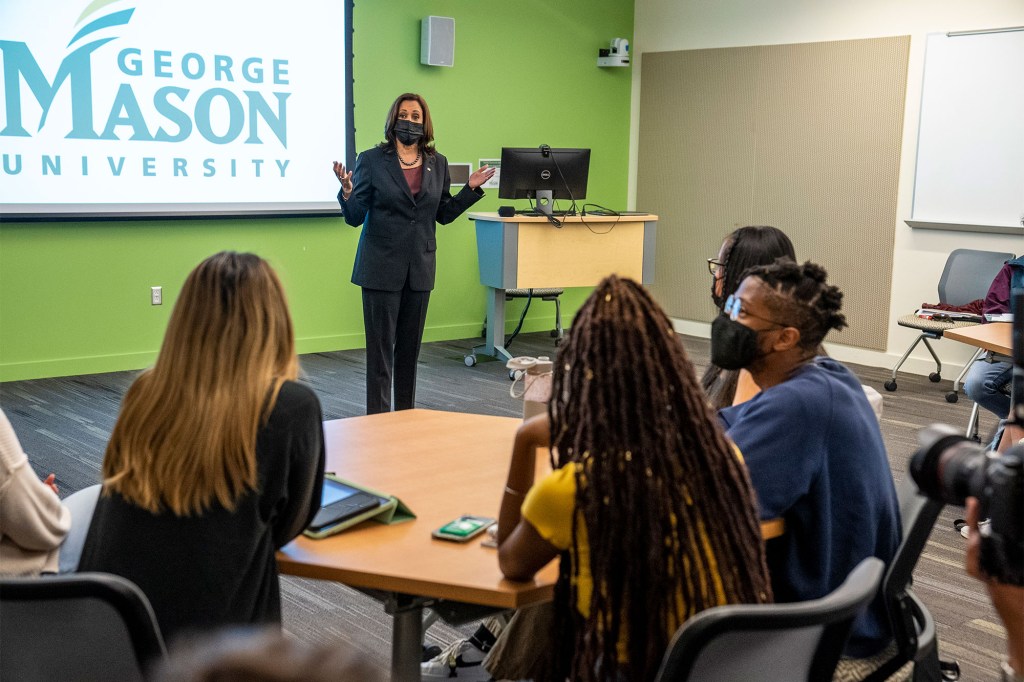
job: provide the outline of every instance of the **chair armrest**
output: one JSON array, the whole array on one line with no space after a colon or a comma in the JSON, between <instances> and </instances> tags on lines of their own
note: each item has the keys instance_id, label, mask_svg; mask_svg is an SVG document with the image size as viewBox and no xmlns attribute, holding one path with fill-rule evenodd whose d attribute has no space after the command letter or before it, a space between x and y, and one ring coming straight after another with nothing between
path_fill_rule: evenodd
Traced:
<instances>
[{"instance_id":1,"label":"chair armrest","mask_svg":"<svg viewBox=\"0 0 1024 682\"><path fill-rule=\"evenodd\" d=\"M908 603L913 612L918 634L917 652L914 656L915 661L921 660L936 648L936 630L934 618L924 605L909 587L906 592Z\"/></svg>"}]
</instances>

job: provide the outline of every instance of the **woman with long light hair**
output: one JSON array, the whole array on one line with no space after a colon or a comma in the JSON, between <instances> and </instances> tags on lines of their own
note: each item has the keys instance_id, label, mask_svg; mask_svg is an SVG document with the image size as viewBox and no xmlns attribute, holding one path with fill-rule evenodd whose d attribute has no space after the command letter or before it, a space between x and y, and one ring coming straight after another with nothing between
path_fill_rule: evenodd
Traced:
<instances>
[{"instance_id":1,"label":"woman with long light hair","mask_svg":"<svg viewBox=\"0 0 1024 682\"><path fill-rule=\"evenodd\" d=\"M301 533L319 508L324 462L322 418L318 399L311 389L296 382L298 371L292 324L281 283L269 265L256 255L223 251L206 259L188 276L172 314L157 362L137 378L126 394L103 461L103 488L84 547L80 569L120 574L139 585L152 603L165 638L187 628L205 629L222 625L280 621L280 596L274 551Z\"/></svg>"}]
</instances>

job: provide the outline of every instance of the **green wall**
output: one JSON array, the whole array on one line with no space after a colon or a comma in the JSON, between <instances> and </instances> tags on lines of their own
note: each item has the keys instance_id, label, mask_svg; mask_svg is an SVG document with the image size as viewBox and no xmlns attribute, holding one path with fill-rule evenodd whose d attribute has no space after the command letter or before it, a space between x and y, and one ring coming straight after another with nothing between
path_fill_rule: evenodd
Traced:
<instances>
[{"instance_id":1,"label":"green wall","mask_svg":"<svg viewBox=\"0 0 1024 682\"><path fill-rule=\"evenodd\" d=\"M616 0L356 0L353 37L356 139L360 151L379 141L386 109L397 94L408 89L423 94L431 106L438 147L453 163L500 156L501 146L567 146L592 148L588 199L615 208L626 207L631 69L598 69L595 54L614 37L632 38L633 3ZM363 347L360 289L348 282L359 231L334 218L203 220L0 224L0 381L142 368L154 360L171 308L186 274L203 258L222 249L254 251L270 261L284 280L294 317L300 353ZM472 222L465 218L438 229L438 276L428 315L425 341L478 337L486 307L484 286L480 286ZM420 18L429 15L456 18L455 67L449 68L419 65ZM526 321L526 331L552 327L552 304L537 302ZM588 292L573 288L563 296L566 324ZM473 210L495 210L500 203L493 189ZM163 285L164 306L150 306L149 287ZM513 302L507 314L509 329L518 318L522 303ZM330 172L333 151L324 149L324 173Z\"/></svg>"}]
</instances>

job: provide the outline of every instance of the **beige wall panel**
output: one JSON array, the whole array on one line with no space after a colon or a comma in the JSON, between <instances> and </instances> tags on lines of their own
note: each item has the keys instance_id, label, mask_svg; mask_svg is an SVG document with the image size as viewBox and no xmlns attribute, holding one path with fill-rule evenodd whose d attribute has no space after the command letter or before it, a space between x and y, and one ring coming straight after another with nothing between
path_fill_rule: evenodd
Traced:
<instances>
[{"instance_id":1,"label":"beige wall panel","mask_svg":"<svg viewBox=\"0 0 1024 682\"><path fill-rule=\"evenodd\" d=\"M710 279L703 259L715 255L725 234L745 224L772 224L788 232L800 258L819 261L845 293L844 306L851 328L829 337L831 341L884 351L887 337L893 246L909 37L643 54L638 161L637 208L659 213L658 254L654 294L673 317L709 321L715 313L709 298Z\"/></svg>"}]
</instances>

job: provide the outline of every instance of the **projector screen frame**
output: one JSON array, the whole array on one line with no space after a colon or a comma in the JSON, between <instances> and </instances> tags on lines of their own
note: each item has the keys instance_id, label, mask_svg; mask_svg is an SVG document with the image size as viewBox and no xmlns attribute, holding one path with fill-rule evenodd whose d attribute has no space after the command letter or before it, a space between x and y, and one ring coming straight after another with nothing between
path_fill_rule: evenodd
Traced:
<instances>
[{"instance_id":1,"label":"projector screen frame","mask_svg":"<svg viewBox=\"0 0 1024 682\"><path fill-rule=\"evenodd\" d=\"M341 210L334 196L330 195L317 202L253 202L129 203L18 203L0 202L0 224L15 223L126 221L263 218L308 218L341 216ZM345 165L350 168L354 166L356 155L355 142L353 56L353 12L354 0L333 0L342 4L345 26L343 38L344 81L345 102L344 113ZM325 157L323 173L327 174L328 162L334 159Z\"/></svg>"}]
</instances>

